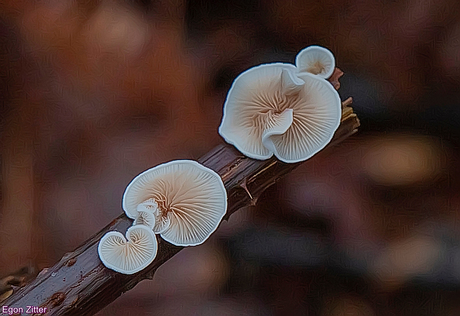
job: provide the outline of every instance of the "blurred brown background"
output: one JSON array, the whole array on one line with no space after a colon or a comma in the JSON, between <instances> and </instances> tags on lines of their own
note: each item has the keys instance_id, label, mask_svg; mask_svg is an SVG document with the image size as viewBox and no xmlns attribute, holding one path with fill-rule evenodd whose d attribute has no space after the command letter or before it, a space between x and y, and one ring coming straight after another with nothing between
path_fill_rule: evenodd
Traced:
<instances>
[{"instance_id":1,"label":"blurred brown background","mask_svg":"<svg viewBox=\"0 0 460 316\"><path fill-rule=\"evenodd\" d=\"M345 72L339 92L343 98L354 97L354 108L363 123L359 133L334 149L320 153L267 192L257 207L239 211L202 246L187 248L158 270L153 281L145 281L100 312L99 315L410 315L458 315L460 287L460 175L458 166L460 150L460 4L457 0L352 1L248 0L185 1L181 0L53 1L5 0L0 3L0 118L1 140L0 278L24 266L49 267L121 213L121 196L128 182L143 170L172 159L196 159L222 141L217 132L226 94L234 78L242 71L257 64L278 61L293 63L298 50L313 44L326 46L335 54L338 66Z\"/></svg>"}]
</instances>

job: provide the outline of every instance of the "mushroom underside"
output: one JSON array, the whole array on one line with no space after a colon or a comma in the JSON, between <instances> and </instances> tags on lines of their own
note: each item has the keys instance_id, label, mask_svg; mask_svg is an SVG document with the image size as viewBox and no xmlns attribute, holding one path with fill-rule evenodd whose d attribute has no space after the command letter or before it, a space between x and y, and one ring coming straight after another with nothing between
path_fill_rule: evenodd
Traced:
<instances>
[{"instance_id":1,"label":"mushroom underside","mask_svg":"<svg viewBox=\"0 0 460 316\"><path fill-rule=\"evenodd\" d=\"M256 159L268 159L273 154L279 159L285 162L298 162L309 158L324 147L331 139L340 122L341 108L340 98L332 86L323 79L307 73L295 73L295 69L274 64L269 67L257 67L249 74L254 78L254 72L259 72L260 79L253 82L253 86L249 85L248 79L241 75L242 81L234 87L246 86L240 90L232 88L226 100L224 118L219 131L224 138L247 156Z\"/></svg>"}]
</instances>

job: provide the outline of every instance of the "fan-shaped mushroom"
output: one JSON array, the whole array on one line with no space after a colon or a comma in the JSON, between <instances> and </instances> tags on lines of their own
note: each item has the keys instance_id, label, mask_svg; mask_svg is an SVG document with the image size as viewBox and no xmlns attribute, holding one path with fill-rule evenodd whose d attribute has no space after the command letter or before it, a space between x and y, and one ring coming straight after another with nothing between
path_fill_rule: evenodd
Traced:
<instances>
[{"instance_id":1,"label":"fan-shaped mushroom","mask_svg":"<svg viewBox=\"0 0 460 316\"><path fill-rule=\"evenodd\" d=\"M221 178L218 174L194 161L186 160L178 160L162 164L143 172L131 181L126 189L123 198L123 208L128 217L137 218L139 209L148 210L148 205L153 205L150 210L155 217L155 223L152 231L160 234L163 239L175 245L190 246L201 244L215 231L226 212L227 206L227 197L225 188Z\"/></svg>"},{"instance_id":2,"label":"fan-shaped mushroom","mask_svg":"<svg viewBox=\"0 0 460 316\"><path fill-rule=\"evenodd\" d=\"M133 225L144 225L152 229L155 227L156 219L155 215L154 215L158 207L158 206L155 201L147 201L145 202L140 204L137 208L137 214L135 219ZM153 206L155 207L150 207Z\"/></svg>"},{"instance_id":3,"label":"fan-shaped mushroom","mask_svg":"<svg viewBox=\"0 0 460 316\"><path fill-rule=\"evenodd\" d=\"M335 59L333 54L327 49L323 47L317 46L309 46L298 53L296 57L296 65L299 72L308 72L319 76L326 79L331 76L335 68Z\"/></svg>"},{"instance_id":4,"label":"fan-shaped mushroom","mask_svg":"<svg viewBox=\"0 0 460 316\"><path fill-rule=\"evenodd\" d=\"M280 160L289 163L299 162L309 158L326 146L332 138L335 131L339 125L341 116L341 103L338 93L329 82L315 75L305 72L299 72L293 64L275 63L256 66L240 74L235 80L229 92L224 105L224 115L219 130L220 135L229 143L233 145L246 156L256 159L269 159L273 154Z\"/></svg>"},{"instance_id":5,"label":"fan-shaped mushroom","mask_svg":"<svg viewBox=\"0 0 460 316\"><path fill-rule=\"evenodd\" d=\"M133 274L147 267L155 259L157 252L157 243L156 236L150 228L144 225L136 225L129 228L126 233L126 239L121 232L112 231L105 234L101 239L98 246L98 250L99 256L103 264L108 268L124 274Z\"/></svg>"}]
</instances>

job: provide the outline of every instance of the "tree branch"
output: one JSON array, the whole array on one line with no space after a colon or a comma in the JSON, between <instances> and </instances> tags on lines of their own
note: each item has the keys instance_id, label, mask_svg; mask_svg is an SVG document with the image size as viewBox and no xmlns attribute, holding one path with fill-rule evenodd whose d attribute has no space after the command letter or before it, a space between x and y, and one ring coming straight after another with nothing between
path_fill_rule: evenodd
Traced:
<instances>
[{"instance_id":1,"label":"tree branch","mask_svg":"<svg viewBox=\"0 0 460 316\"><path fill-rule=\"evenodd\" d=\"M23 308L25 313L26 306L33 306L47 308L47 315L93 315L144 279L152 279L155 272L161 265L184 248L166 242L158 237L158 253L153 263L145 269L133 275L126 275L118 273L106 268L99 259L97 250L98 242L105 233L115 230L124 233L132 224L132 220L122 214L99 232L90 238L78 248L72 252L65 254L59 262L49 269L44 269L35 280L14 292L2 305L12 308ZM260 195L283 176L297 167L302 163L288 164L279 161L275 158L263 161L251 159L244 156L231 145L224 144L218 146L197 161L216 171L222 178L228 193L228 210L225 219L239 209L246 206L255 205ZM351 97L342 103L343 108L341 124L336 132L332 141L327 148L342 141L356 132L359 122L351 107ZM338 88L338 73L331 82Z\"/></svg>"}]
</instances>

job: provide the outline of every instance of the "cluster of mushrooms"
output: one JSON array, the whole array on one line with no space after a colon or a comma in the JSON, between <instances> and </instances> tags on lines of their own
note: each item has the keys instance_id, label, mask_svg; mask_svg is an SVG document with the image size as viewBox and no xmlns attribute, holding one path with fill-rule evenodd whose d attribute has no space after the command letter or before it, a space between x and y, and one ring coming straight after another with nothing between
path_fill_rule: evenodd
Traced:
<instances>
[{"instance_id":1,"label":"cluster of mushrooms","mask_svg":"<svg viewBox=\"0 0 460 316\"><path fill-rule=\"evenodd\" d=\"M341 102L338 93L327 80L332 74L335 68L335 60L333 54L327 49L317 46L310 46L301 51L296 57L295 65L284 63L263 64L245 71L236 78L225 100L223 120L219 128L220 135L247 157L262 160L268 159L274 155L280 160L287 163L293 163L306 160L322 149L329 143L340 123L341 113ZM98 247L99 256L104 265L108 268L124 274L132 274L140 271L152 263L157 253L157 233L166 241L178 246L194 246L203 243L216 230L227 210L227 196L225 187L220 176L212 170L194 161L188 160L178 160L162 164L145 171L133 179L126 189L123 196L123 209L128 217L134 220L133 225L126 231L126 237L120 232L112 231L103 236Z\"/></svg>"}]
</instances>

